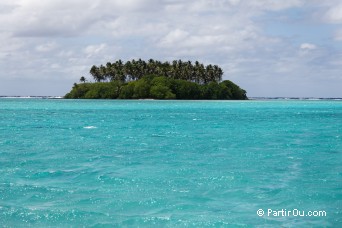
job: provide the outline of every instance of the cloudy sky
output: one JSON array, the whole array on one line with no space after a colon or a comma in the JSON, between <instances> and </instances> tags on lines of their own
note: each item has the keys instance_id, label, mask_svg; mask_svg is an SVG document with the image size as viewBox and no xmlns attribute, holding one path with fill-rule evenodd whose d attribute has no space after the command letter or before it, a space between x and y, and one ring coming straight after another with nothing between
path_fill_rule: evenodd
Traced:
<instances>
[{"instance_id":1,"label":"cloudy sky","mask_svg":"<svg viewBox=\"0 0 342 228\"><path fill-rule=\"evenodd\" d=\"M121 59L125 61L140 58L147 60L151 58L162 61L169 61L176 59L199 61L205 64L218 64L224 71L224 79L230 79L246 90L251 97L268 96L342 97L342 1L337 0L322 1L318 0L186 0L47 0L0 0L0 95L64 95L82 75L90 80L89 70L91 66Z\"/></svg>"}]
</instances>

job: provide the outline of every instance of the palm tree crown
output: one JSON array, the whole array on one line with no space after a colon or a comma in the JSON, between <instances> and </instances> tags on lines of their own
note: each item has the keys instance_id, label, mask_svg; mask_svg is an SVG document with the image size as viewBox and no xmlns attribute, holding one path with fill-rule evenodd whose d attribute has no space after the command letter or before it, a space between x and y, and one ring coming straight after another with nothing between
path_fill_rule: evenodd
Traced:
<instances>
[{"instance_id":1,"label":"palm tree crown","mask_svg":"<svg viewBox=\"0 0 342 228\"><path fill-rule=\"evenodd\" d=\"M174 79L180 79L198 83L201 84L207 84L211 82L220 82L222 79L223 71L218 65L209 65L205 66L197 61L194 64L190 61L184 62L181 60L174 60L171 62L162 62L150 59L147 62L141 59L135 60L125 62L118 60L112 63L108 62L105 66L103 65L97 66L93 65L90 70L90 73L96 82L107 81L120 81L122 82L139 80L146 75L156 75Z\"/></svg>"}]
</instances>

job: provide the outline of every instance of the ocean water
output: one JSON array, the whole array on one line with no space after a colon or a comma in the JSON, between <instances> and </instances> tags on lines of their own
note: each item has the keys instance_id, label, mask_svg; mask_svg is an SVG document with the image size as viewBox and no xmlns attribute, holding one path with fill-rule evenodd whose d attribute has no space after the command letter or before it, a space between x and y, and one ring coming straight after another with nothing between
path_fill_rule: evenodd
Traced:
<instances>
[{"instance_id":1,"label":"ocean water","mask_svg":"<svg viewBox=\"0 0 342 228\"><path fill-rule=\"evenodd\" d=\"M278 227L342 227L342 101L263 100L243 101L182 101L66 100L36 99L0 99L0 227L78 227L82 226L117 227L220 227L243 226Z\"/></svg>"}]
</instances>

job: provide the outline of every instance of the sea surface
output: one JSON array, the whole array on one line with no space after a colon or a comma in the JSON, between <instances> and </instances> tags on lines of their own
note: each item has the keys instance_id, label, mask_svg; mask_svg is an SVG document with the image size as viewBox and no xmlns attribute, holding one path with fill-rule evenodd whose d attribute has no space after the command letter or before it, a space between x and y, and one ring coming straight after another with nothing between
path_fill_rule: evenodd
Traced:
<instances>
[{"instance_id":1,"label":"sea surface","mask_svg":"<svg viewBox=\"0 0 342 228\"><path fill-rule=\"evenodd\" d=\"M258 227L342 227L342 100L261 100L239 101L183 101L28 99L9 98L0 100L0 227L176 227L230 227L235 226Z\"/></svg>"}]
</instances>

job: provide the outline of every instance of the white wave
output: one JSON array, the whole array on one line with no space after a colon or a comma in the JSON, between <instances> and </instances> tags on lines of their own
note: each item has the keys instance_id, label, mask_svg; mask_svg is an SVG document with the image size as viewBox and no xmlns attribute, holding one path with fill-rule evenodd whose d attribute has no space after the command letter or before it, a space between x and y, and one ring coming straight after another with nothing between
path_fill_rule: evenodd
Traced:
<instances>
[{"instance_id":1,"label":"white wave","mask_svg":"<svg viewBox=\"0 0 342 228\"><path fill-rule=\"evenodd\" d=\"M64 97L62 96L6 96L0 95L0 98L19 98L26 99L24 98L39 99L61 99Z\"/></svg>"},{"instance_id":2,"label":"white wave","mask_svg":"<svg viewBox=\"0 0 342 228\"><path fill-rule=\"evenodd\" d=\"M98 127L94 126L86 126L82 128L86 129L96 129Z\"/></svg>"}]
</instances>

